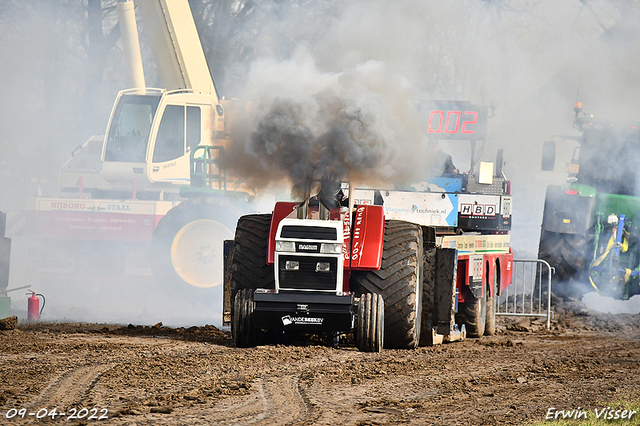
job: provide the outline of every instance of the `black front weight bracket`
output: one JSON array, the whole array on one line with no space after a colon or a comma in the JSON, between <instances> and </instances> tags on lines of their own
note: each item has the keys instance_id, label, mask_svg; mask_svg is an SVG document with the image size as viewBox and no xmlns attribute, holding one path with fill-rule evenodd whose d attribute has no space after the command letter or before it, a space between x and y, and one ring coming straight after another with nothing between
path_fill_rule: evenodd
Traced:
<instances>
[{"instance_id":1,"label":"black front weight bracket","mask_svg":"<svg viewBox=\"0 0 640 426\"><path fill-rule=\"evenodd\" d=\"M351 332L355 323L355 314L357 310L352 295L339 296L334 294L323 294L299 292L276 293L255 291L254 296L253 329L260 329L290 331L315 333L320 332Z\"/></svg>"}]
</instances>

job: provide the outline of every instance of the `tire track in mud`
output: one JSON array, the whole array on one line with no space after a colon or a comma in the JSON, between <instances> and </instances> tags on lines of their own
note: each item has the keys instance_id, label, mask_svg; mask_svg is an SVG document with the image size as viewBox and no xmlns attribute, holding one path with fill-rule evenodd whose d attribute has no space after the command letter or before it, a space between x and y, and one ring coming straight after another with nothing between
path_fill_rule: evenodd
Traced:
<instances>
[{"instance_id":1,"label":"tire track in mud","mask_svg":"<svg viewBox=\"0 0 640 426\"><path fill-rule=\"evenodd\" d=\"M234 424L239 425L267 424L271 423L284 424L299 424L310 417L312 408L302 389L300 388L299 375L286 375L284 376L270 376L259 379L259 385L258 396L253 398L256 403L261 405L261 410L250 417L247 417L236 420ZM234 405L224 409L225 412L237 413L238 405Z\"/></svg>"},{"instance_id":2,"label":"tire track in mud","mask_svg":"<svg viewBox=\"0 0 640 426\"><path fill-rule=\"evenodd\" d=\"M296 425L313 423L312 414L316 417L312 405L302 389L299 380L299 374L294 375L268 376L257 379L256 390L249 395L232 397L221 401L212 408L202 410L185 412L179 409L170 415L154 414L149 414L135 420L138 425L172 425L179 424L202 425L220 424L241 426L256 425ZM128 418L114 422L118 424L128 423Z\"/></svg>"},{"instance_id":3,"label":"tire track in mud","mask_svg":"<svg viewBox=\"0 0 640 426\"><path fill-rule=\"evenodd\" d=\"M116 365L114 364L102 364L98 365L88 365L71 369L62 373L51 380L32 405L34 409L44 408L46 407L64 409L72 407L76 405L81 406L86 405L86 399L102 375Z\"/></svg>"},{"instance_id":4,"label":"tire track in mud","mask_svg":"<svg viewBox=\"0 0 640 426\"><path fill-rule=\"evenodd\" d=\"M272 419L276 420L281 424L298 424L310 418L312 408L300 386L299 375L294 376L276 377L270 377L265 379L261 379L260 388L260 392L263 402L264 410L260 415L253 419L245 423L248 424L253 424Z\"/></svg>"}]
</instances>

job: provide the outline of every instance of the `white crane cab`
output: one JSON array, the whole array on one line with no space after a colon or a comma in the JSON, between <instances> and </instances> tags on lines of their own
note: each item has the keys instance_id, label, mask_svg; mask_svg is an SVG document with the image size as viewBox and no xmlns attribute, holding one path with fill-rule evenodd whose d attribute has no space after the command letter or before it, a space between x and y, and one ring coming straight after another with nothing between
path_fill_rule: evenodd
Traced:
<instances>
[{"instance_id":1,"label":"white crane cab","mask_svg":"<svg viewBox=\"0 0 640 426\"><path fill-rule=\"evenodd\" d=\"M143 191L161 191L189 184L190 153L197 145L216 145L224 142L221 140L224 129L224 111L221 105L213 102L215 98L209 93L186 89L168 91L161 89L147 89L121 90L114 106L108 125L102 152L102 175L117 190L131 190L132 185Z\"/></svg>"}]
</instances>

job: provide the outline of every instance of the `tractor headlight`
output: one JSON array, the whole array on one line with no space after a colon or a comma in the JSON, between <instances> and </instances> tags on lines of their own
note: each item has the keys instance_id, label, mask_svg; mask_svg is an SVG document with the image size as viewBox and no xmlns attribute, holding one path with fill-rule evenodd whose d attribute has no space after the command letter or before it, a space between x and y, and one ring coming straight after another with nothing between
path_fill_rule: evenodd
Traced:
<instances>
[{"instance_id":1,"label":"tractor headlight","mask_svg":"<svg viewBox=\"0 0 640 426\"><path fill-rule=\"evenodd\" d=\"M285 270L290 271L295 271L299 270L299 261L286 261L285 264Z\"/></svg>"},{"instance_id":2,"label":"tractor headlight","mask_svg":"<svg viewBox=\"0 0 640 426\"><path fill-rule=\"evenodd\" d=\"M330 272L330 263L328 262L317 262L315 270L317 272Z\"/></svg>"},{"instance_id":3,"label":"tractor headlight","mask_svg":"<svg viewBox=\"0 0 640 426\"><path fill-rule=\"evenodd\" d=\"M320 253L338 254L342 253L342 249L343 245L339 243L322 243L320 249Z\"/></svg>"},{"instance_id":4,"label":"tractor headlight","mask_svg":"<svg viewBox=\"0 0 640 426\"><path fill-rule=\"evenodd\" d=\"M275 246L276 251L283 252L295 252L295 243L291 241L276 241L276 248Z\"/></svg>"}]
</instances>

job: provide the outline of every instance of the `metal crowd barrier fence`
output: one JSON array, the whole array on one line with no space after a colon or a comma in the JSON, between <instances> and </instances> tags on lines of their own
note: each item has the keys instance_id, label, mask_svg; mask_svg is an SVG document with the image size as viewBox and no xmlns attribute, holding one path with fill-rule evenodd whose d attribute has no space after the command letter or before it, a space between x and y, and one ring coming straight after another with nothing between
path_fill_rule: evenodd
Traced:
<instances>
[{"instance_id":1,"label":"metal crowd barrier fence","mask_svg":"<svg viewBox=\"0 0 640 426\"><path fill-rule=\"evenodd\" d=\"M550 329L551 318L552 314L551 307L551 276L554 270L546 261L538 259L534 260L513 260L513 276L511 285L496 299L496 315L509 316L546 317L546 328Z\"/></svg>"}]
</instances>

